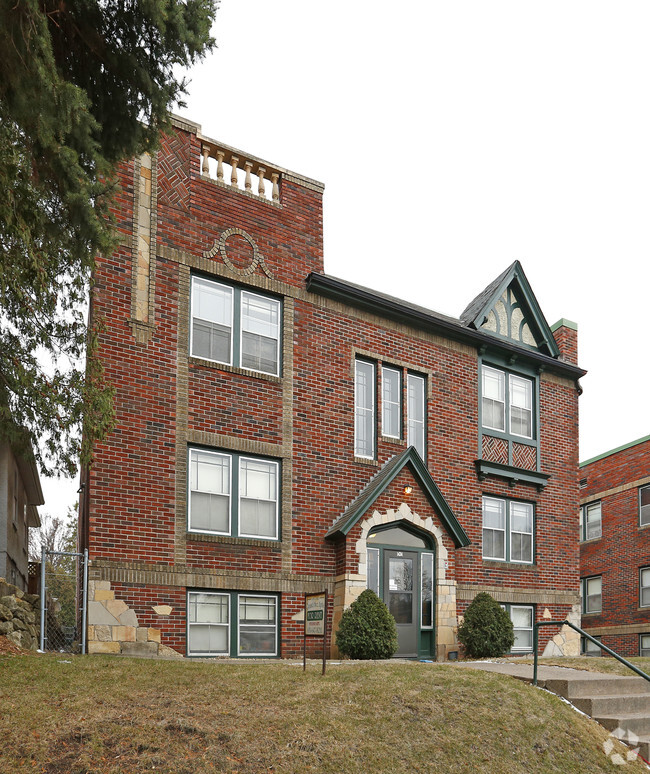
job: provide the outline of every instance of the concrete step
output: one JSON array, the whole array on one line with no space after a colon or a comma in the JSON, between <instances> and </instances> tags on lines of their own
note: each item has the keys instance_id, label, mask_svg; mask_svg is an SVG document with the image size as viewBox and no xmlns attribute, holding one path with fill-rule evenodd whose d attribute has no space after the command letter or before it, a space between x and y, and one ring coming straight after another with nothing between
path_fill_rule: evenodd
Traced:
<instances>
[{"instance_id":1,"label":"concrete step","mask_svg":"<svg viewBox=\"0 0 650 774\"><path fill-rule=\"evenodd\" d=\"M593 717L600 716L614 716L621 713L625 714L634 713L640 714L645 713L650 720L650 692L644 694L616 695L601 695L586 697L574 697L570 698L571 703L583 712Z\"/></svg>"},{"instance_id":2,"label":"concrete step","mask_svg":"<svg viewBox=\"0 0 650 774\"><path fill-rule=\"evenodd\" d=\"M592 718L611 732L618 728L634 733L639 737L650 736L650 717L646 711L641 713L619 713L612 715L591 715Z\"/></svg>"},{"instance_id":3,"label":"concrete step","mask_svg":"<svg viewBox=\"0 0 650 774\"><path fill-rule=\"evenodd\" d=\"M590 698L598 696L626 696L644 694L650 694L650 682L640 677L631 677L613 676L611 677L595 677L580 679L548 679L538 682L545 688L564 697L570 701L574 698Z\"/></svg>"}]
</instances>

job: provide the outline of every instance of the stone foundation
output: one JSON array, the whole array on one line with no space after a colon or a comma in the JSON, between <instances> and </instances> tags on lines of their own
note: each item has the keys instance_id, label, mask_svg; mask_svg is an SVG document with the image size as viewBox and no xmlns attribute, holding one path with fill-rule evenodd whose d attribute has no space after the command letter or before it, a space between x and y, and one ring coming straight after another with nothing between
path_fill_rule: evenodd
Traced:
<instances>
[{"instance_id":1,"label":"stone foundation","mask_svg":"<svg viewBox=\"0 0 650 774\"><path fill-rule=\"evenodd\" d=\"M37 595L29 594L0 578L0 635L4 635L14 645L21 648L34 651L38 649L40 633L40 599Z\"/></svg>"},{"instance_id":2,"label":"stone foundation","mask_svg":"<svg viewBox=\"0 0 650 774\"><path fill-rule=\"evenodd\" d=\"M89 654L119 654L133 656L183 658L180 654L161 643L161 633L159 629L140 626L135 612L122 600L116 599L109 581L88 581L88 622L87 641Z\"/></svg>"},{"instance_id":3,"label":"stone foundation","mask_svg":"<svg viewBox=\"0 0 650 774\"><path fill-rule=\"evenodd\" d=\"M542 657L558 657L563 656L572 657L580 655L580 634L564 624L557 634L549 640L542 654ZM580 605L573 605L570 614L565 618L576 626L580 627L581 621L581 612Z\"/></svg>"}]
</instances>

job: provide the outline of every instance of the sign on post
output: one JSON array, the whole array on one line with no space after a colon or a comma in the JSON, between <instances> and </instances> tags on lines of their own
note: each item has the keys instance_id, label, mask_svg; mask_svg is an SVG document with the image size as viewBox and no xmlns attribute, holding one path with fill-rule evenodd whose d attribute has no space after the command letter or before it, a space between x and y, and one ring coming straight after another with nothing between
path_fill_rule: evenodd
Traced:
<instances>
[{"instance_id":1,"label":"sign on post","mask_svg":"<svg viewBox=\"0 0 650 774\"><path fill-rule=\"evenodd\" d=\"M305 594L304 611L303 665L303 671L306 671L306 648L307 636L319 636L323 638L323 660L322 673L325 674L326 664L327 620L327 590L314 594Z\"/></svg>"}]
</instances>

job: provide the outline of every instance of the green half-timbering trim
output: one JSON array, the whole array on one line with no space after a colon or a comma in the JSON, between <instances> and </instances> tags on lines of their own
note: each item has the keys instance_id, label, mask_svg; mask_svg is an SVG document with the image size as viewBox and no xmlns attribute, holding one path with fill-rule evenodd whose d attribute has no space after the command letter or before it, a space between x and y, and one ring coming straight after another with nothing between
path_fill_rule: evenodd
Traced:
<instances>
[{"instance_id":1,"label":"green half-timbering trim","mask_svg":"<svg viewBox=\"0 0 650 774\"><path fill-rule=\"evenodd\" d=\"M508 465L477 459L475 465L479 480L483 481L490 475L496 476L507 479L511 485L518 483L525 483L534 485L541 489L545 487L551 475L543 473L527 470Z\"/></svg>"},{"instance_id":2,"label":"green half-timbering trim","mask_svg":"<svg viewBox=\"0 0 650 774\"><path fill-rule=\"evenodd\" d=\"M463 547L470 544L470 540L431 476L425 464L415 448L412 445L399 454L389 459L326 533L327 538L345 536L405 467L409 469L432 505L436 510L442 523L457 547Z\"/></svg>"},{"instance_id":3,"label":"green half-timbering trim","mask_svg":"<svg viewBox=\"0 0 650 774\"><path fill-rule=\"evenodd\" d=\"M486 346L502 352L505 357L516 357L519 364L526 362L532 367L549 371L573 380L579 379L586 374L585 370L543 352L481 330L477 330L459 320L358 285L327 275L312 272L307 278L306 287L309 292L370 314L405 325L412 329L421 330L443 336L449 340L471 345L479 349ZM544 319L551 350L560 353Z\"/></svg>"},{"instance_id":4,"label":"green half-timbering trim","mask_svg":"<svg viewBox=\"0 0 650 774\"><path fill-rule=\"evenodd\" d=\"M535 349L557 359L561 353L551 330L545 318L519 261L515 261L489 288L470 305L464 314L464 322L470 326L502 339L514 341L519 346Z\"/></svg>"}]
</instances>

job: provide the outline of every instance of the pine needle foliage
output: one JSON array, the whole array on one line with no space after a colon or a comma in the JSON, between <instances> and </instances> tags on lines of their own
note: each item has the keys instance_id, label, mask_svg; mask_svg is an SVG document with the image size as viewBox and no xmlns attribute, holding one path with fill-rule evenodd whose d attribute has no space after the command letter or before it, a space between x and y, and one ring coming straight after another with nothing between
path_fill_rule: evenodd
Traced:
<instances>
[{"instance_id":1,"label":"pine needle foliage","mask_svg":"<svg viewBox=\"0 0 650 774\"><path fill-rule=\"evenodd\" d=\"M398 644L395 620L382 600L372 590L367 589L343 612L336 636L336 644L341 654L346 655L353 659L384 659L391 658L397 650Z\"/></svg>"},{"instance_id":2,"label":"pine needle foliage","mask_svg":"<svg viewBox=\"0 0 650 774\"><path fill-rule=\"evenodd\" d=\"M93 443L106 435L113 423L111 392L96 356L98 328L89 331L86 324L94 256L111 252L115 245L110 219L114 164L155 146L160 131L168 127L168 110L181 99L187 83L177 74L215 46L210 31L216 8L215 0L0 0L0 411L0 442L9 441L19 453L28 453L30 441L43 474L74 474L80 454L88 462Z\"/></svg>"},{"instance_id":3,"label":"pine needle foliage","mask_svg":"<svg viewBox=\"0 0 650 774\"><path fill-rule=\"evenodd\" d=\"M487 592L480 592L474 598L466 610L462 624L458 627L458 639L465 646L467 656L474 658L493 658L502 656L510 651L514 643L514 634L512 622L507 612Z\"/></svg>"}]
</instances>

